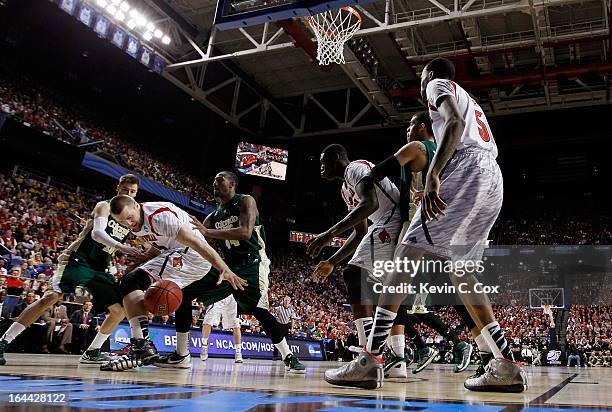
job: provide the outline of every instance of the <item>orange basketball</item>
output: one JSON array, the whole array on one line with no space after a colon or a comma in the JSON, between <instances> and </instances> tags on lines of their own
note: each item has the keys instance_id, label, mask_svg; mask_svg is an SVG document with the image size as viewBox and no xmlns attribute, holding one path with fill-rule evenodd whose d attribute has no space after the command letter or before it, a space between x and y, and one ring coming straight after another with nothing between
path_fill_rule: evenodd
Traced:
<instances>
[{"instance_id":1,"label":"orange basketball","mask_svg":"<svg viewBox=\"0 0 612 412\"><path fill-rule=\"evenodd\" d=\"M167 315L176 311L180 305L182 300L182 292L176 283L168 280L161 280L152 284L145 293L144 302L145 308L156 316L160 316Z\"/></svg>"}]
</instances>

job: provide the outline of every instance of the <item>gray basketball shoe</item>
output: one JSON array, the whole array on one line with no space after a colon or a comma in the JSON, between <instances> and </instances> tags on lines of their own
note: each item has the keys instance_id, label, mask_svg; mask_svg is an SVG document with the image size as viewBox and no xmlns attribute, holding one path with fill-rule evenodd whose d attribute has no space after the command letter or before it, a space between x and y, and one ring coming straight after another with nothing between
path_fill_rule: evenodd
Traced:
<instances>
[{"instance_id":1,"label":"gray basketball shoe","mask_svg":"<svg viewBox=\"0 0 612 412\"><path fill-rule=\"evenodd\" d=\"M474 391L503 392L522 392L527 389L527 377L525 372L522 367L515 363L506 359L500 358L491 360L486 366L484 374L467 379L464 384L466 389Z\"/></svg>"},{"instance_id":2,"label":"gray basketball shoe","mask_svg":"<svg viewBox=\"0 0 612 412\"><path fill-rule=\"evenodd\" d=\"M326 370L324 376L326 382L334 385L356 387L367 389L377 389L383 386L383 377L384 373L383 366L384 362L382 358L377 357L363 349L356 359L338 368Z\"/></svg>"}]
</instances>

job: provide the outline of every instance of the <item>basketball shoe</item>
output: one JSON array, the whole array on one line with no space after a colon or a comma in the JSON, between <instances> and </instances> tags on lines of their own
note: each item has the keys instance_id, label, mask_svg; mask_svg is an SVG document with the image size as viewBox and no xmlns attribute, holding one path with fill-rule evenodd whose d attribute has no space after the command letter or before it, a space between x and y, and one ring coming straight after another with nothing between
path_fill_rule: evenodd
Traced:
<instances>
[{"instance_id":1,"label":"basketball shoe","mask_svg":"<svg viewBox=\"0 0 612 412\"><path fill-rule=\"evenodd\" d=\"M155 346L149 339L134 339L131 347L129 353L118 358L105 363L100 366L100 370L105 371L122 371L142 366L150 365L154 363L159 359L159 355Z\"/></svg>"},{"instance_id":2,"label":"basketball shoe","mask_svg":"<svg viewBox=\"0 0 612 412\"><path fill-rule=\"evenodd\" d=\"M324 375L325 381L333 385L355 387L367 389L375 389L383 387L384 366L384 360L363 349L359 354L357 358L346 364L338 368L326 370Z\"/></svg>"},{"instance_id":3,"label":"basketball shoe","mask_svg":"<svg viewBox=\"0 0 612 412\"><path fill-rule=\"evenodd\" d=\"M202 361L206 361L208 358L208 344L204 344L201 349L200 358Z\"/></svg>"},{"instance_id":4,"label":"basketball shoe","mask_svg":"<svg viewBox=\"0 0 612 412\"><path fill-rule=\"evenodd\" d=\"M393 349L389 348L383 355L384 363L383 369L385 378L407 378L407 363L406 358L396 355Z\"/></svg>"},{"instance_id":5,"label":"basketball shoe","mask_svg":"<svg viewBox=\"0 0 612 412\"><path fill-rule=\"evenodd\" d=\"M285 368L287 372L296 373L305 373L306 369L304 365L292 354L288 354L286 358L283 361L285 365Z\"/></svg>"},{"instance_id":6,"label":"basketball shoe","mask_svg":"<svg viewBox=\"0 0 612 412\"><path fill-rule=\"evenodd\" d=\"M80 356L79 363L84 364L102 364L111 361L113 358L105 353L101 352L101 349L97 348L99 349L87 350Z\"/></svg>"},{"instance_id":7,"label":"basketball shoe","mask_svg":"<svg viewBox=\"0 0 612 412\"><path fill-rule=\"evenodd\" d=\"M241 352L236 352L235 355L235 363L243 363L243 358Z\"/></svg>"},{"instance_id":8,"label":"basketball shoe","mask_svg":"<svg viewBox=\"0 0 612 412\"><path fill-rule=\"evenodd\" d=\"M455 362L454 373L459 373L465 370L469 365L473 349L472 345L466 342L460 341L454 349Z\"/></svg>"},{"instance_id":9,"label":"basketball shoe","mask_svg":"<svg viewBox=\"0 0 612 412\"><path fill-rule=\"evenodd\" d=\"M155 366L163 368L190 369L192 365L191 355L189 354L182 356L175 352L165 355L161 355L158 360L154 364Z\"/></svg>"},{"instance_id":10,"label":"basketball shoe","mask_svg":"<svg viewBox=\"0 0 612 412\"><path fill-rule=\"evenodd\" d=\"M485 371L482 375L469 378L465 381L464 386L467 390L476 391L499 392L511 392L515 393L522 392L527 389L527 377L523 368L518 364L509 360L501 358L491 360L485 367Z\"/></svg>"},{"instance_id":11,"label":"basketball shoe","mask_svg":"<svg viewBox=\"0 0 612 412\"><path fill-rule=\"evenodd\" d=\"M417 351L417 364L416 368L412 370L412 374L417 374L426 368L436 357L440 353L437 349L429 347L425 347Z\"/></svg>"}]
</instances>

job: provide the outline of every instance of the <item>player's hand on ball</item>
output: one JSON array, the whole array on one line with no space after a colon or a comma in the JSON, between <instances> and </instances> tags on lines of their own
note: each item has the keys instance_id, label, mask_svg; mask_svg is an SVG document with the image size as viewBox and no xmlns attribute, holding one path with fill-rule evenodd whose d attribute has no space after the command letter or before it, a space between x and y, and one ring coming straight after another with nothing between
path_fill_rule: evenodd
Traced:
<instances>
[{"instance_id":1,"label":"player's hand on ball","mask_svg":"<svg viewBox=\"0 0 612 412\"><path fill-rule=\"evenodd\" d=\"M230 270L226 270L220 273L219 278L217 282L217 285L221 284L224 280L230 283L234 290L244 290L244 287L247 286L248 282L235 274Z\"/></svg>"},{"instance_id":2,"label":"player's hand on ball","mask_svg":"<svg viewBox=\"0 0 612 412\"><path fill-rule=\"evenodd\" d=\"M308 243L306 253L314 258L318 256L323 248L329 244L332 240L334 238L325 232L318 235Z\"/></svg>"},{"instance_id":3,"label":"player's hand on ball","mask_svg":"<svg viewBox=\"0 0 612 412\"><path fill-rule=\"evenodd\" d=\"M318 283L326 280L328 276L332 273L335 267L331 262L326 260L320 262L316 267L313 273L312 277L315 283Z\"/></svg>"},{"instance_id":4,"label":"player's hand on ball","mask_svg":"<svg viewBox=\"0 0 612 412\"><path fill-rule=\"evenodd\" d=\"M421 210L422 214L426 221L437 220L437 215L444 215L443 210L446 209L447 205L439 196L440 182L438 174L428 174L427 176L425 188L422 200Z\"/></svg>"}]
</instances>

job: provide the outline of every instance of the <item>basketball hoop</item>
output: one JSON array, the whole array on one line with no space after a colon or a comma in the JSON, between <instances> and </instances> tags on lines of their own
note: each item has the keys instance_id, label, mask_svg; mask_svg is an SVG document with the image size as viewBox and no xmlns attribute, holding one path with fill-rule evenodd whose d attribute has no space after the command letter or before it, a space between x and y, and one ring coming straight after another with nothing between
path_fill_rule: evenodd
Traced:
<instances>
[{"instance_id":1,"label":"basketball hoop","mask_svg":"<svg viewBox=\"0 0 612 412\"><path fill-rule=\"evenodd\" d=\"M346 41L352 37L356 31L360 29L362 22L361 16L354 8L345 5L337 10L328 10L324 12L307 17L308 24L312 29L316 36L318 44L317 51L317 59L320 65L327 65L331 63L344 64L343 48Z\"/></svg>"}]
</instances>

